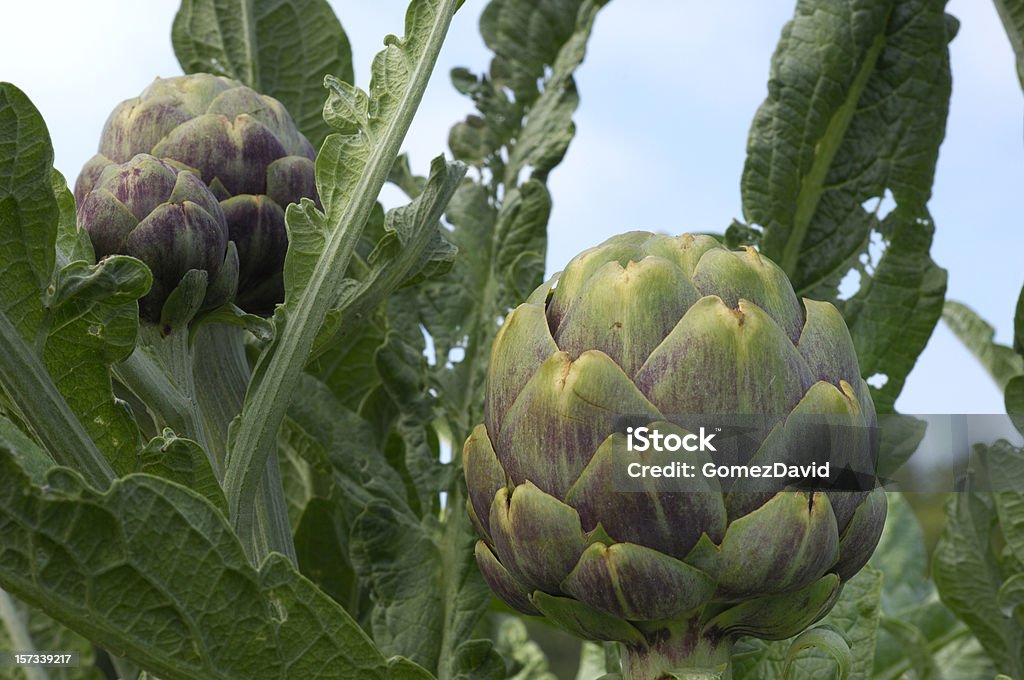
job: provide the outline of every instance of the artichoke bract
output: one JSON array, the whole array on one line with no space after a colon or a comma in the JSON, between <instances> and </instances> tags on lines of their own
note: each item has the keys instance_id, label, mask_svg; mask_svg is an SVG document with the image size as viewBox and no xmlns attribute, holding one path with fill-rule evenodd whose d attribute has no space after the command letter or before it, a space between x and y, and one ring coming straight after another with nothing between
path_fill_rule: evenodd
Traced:
<instances>
[{"instance_id":1,"label":"artichoke bract","mask_svg":"<svg viewBox=\"0 0 1024 680\"><path fill-rule=\"evenodd\" d=\"M139 301L141 318L159 323L164 303L189 269L207 272L207 290L201 308L208 309L225 304L233 293L238 273L233 249L229 249L228 228L219 202L202 180L192 172L145 154L139 154L123 164L107 164L78 203L78 223L89 233L97 258L115 254L126 254L140 259L152 270L153 288Z\"/></svg>"},{"instance_id":2,"label":"artichoke bract","mask_svg":"<svg viewBox=\"0 0 1024 680\"><path fill-rule=\"evenodd\" d=\"M158 78L137 98L120 103L104 126L98 154L88 161L76 182L75 195L79 204L93 188L106 167L128 161L139 153L149 154L197 174L221 203L231 240L235 242L239 258L239 285L235 302L248 312L268 315L283 298L282 269L288 241L284 221L284 208L306 196L317 200L314 171L315 149L297 128L282 103L230 79L205 73L165 79Z\"/></svg>"},{"instance_id":3,"label":"artichoke bract","mask_svg":"<svg viewBox=\"0 0 1024 680\"><path fill-rule=\"evenodd\" d=\"M678 424L684 414L754 414L768 419L767 433L740 451L747 461L776 461L802 446L796 422L803 417L828 417L871 433L877 418L845 322L832 304L797 298L783 271L752 248L734 253L706 235L664 236L632 231L582 253L505 318L494 343L488 370L484 417L465 443L463 457L469 512L478 531L477 560L487 583L506 604L526 614L542 614L578 636L626 644L626 678L657 678L683 668L715 668L727 663L733 640L743 634L778 640L797 634L830 611L844 582L865 565L880 537L886 511L885 494L873 484L862 488L756 490L737 482L728 491L719 480L698 474L669 490L662 479L646 480L633 492L617 489L615 479L624 454L627 421L683 437L689 432ZM853 438L853 446L877 449L877 437ZM690 459L707 461L716 454L693 453Z\"/></svg>"}]
</instances>

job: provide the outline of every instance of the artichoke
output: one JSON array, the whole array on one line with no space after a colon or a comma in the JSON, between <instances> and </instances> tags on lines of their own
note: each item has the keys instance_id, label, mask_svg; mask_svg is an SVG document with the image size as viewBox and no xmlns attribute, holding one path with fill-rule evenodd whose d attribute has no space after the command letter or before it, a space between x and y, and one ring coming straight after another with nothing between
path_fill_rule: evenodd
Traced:
<instances>
[{"instance_id":1,"label":"artichoke","mask_svg":"<svg viewBox=\"0 0 1024 680\"><path fill-rule=\"evenodd\" d=\"M873 436L852 438L854 454L872 457L877 446L876 415L844 320L832 304L797 298L783 271L752 248L734 253L706 235L671 237L632 231L582 253L505 318L494 343L488 371L483 423L474 428L462 451L469 512L479 535L475 557L488 584L506 604L524 613L544 615L580 637L626 644L626 678L657 678L686 667L715 668L727 664L733 640L743 634L778 640L797 634L830 611L844 582L866 563L878 541L886 513L885 494L872 483L862 490L757 488L738 483L727 490L719 480L698 475L671 489L655 478L631 493L617 489L615 479L625 451L626 421L685 435L679 418L686 414L755 414L768 421L765 433L737 451L747 461L777 461L821 442L793 424L806 416L831 418Z\"/></svg>"},{"instance_id":2,"label":"artichoke","mask_svg":"<svg viewBox=\"0 0 1024 680\"><path fill-rule=\"evenodd\" d=\"M228 229L220 203L203 181L193 173L147 154L139 154L125 163L106 165L78 204L77 222L88 232L98 259L113 254L130 255L141 260L152 270L153 288L139 301L141 317L155 323L159 322L165 301L189 269L207 272L207 289L201 308L208 309L225 304L234 292L237 279L237 258L233 248L229 248Z\"/></svg>"},{"instance_id":3,"label":"artichoke","mask_svg":"<svg viewBox=\"0 0 1024 680\"><path fill-rule=\"evenodd\" d=\"M87 162L76 183L75 198L81 203L108 166L124 163L140 153L150 154L196 174L203 180L221 203L231 240L236 243L239 259L239 284L236 303L246 311L268 315L283 298L283 265L287 244L283 209L304 197L316 198L314 170L315 149L299 131L281 103L228 78L202 74L155 80L139 97L120 103L107 120L102 134L98 154Z\"/></svg>"}]
</instances>

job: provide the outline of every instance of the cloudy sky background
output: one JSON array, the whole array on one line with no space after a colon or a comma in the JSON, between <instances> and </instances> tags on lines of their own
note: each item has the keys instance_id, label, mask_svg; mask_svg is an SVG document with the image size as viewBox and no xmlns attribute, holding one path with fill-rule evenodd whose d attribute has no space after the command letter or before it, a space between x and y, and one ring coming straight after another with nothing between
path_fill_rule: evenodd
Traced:
<instances>
[{"instance_id":1,"label":"cloudy sky background","mask_svg":"<svg viewBox=\"0 0 1024 680\"><path fill-rule=\"evenodd\" d=\"M770 56L795 2L784 0L709 3L698 0L615 0L601 12L578 82L582 103L576 117L578 132L565 161L550 177L555 205L550 226L549 270L558 269L578 251L626 229L721 231L741 213L739 187L749 123L765 95ZM1012 54L992 4L983 0L951 0L947 10L962 20L960 33L951 45L954 86L947 136L940 155L931 208L937 228L932 257L949 271L949 297L970 304L997 328L997 340L1008 344L1012 338L1012 314L1024 277L1019 199L1024 183L1021 92L1015 76ZM104 119L118 102L137 95L156 76L180 75L168 34L177 3L170 0L40 0L32 4L5 1L1 10L0 79L14 82L30 96L47 120L56 150L56 165L71 181L95 150ZM1002 413L1002 398L986 374L941 324L911 375L896 407L907 413ZM482 71L490 59L476 27L485 0L468 0L456 18L420 112L405 144L417 171L425 174L430 158L446 150L447 129L472 108L451 86L446 73L456 65ZM402 32L404 0L332 1L353 45L357 84L367 86L370 61L385 34ZM396 204L397 191L385 191L384 201Z\"/></svg>"}]
</instances>

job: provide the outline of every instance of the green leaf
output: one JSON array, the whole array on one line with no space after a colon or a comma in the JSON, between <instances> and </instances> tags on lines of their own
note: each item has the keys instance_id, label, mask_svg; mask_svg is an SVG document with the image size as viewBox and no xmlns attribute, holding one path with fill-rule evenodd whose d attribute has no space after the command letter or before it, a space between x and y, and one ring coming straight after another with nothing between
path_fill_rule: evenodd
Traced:
<instances>
[{"instance_id":1,"label":"green leaf","mask_svg":"<svg viewBox=\"0 0 1024 680\"><path fill-rule=\"evenodd\" d=\"M360 574L368 582L374 604L372 623L373 636L384 653L401 653L428 668L437 668L440 677L456 675L460 662L456 649L470 635L489 599L489 593L478 572L471 550L475 540L468 528L468 518L462 510L465 501L461 495L448 499L458 512L448 513L448 520L441 525L430 515L420 520L407 511L403 512L381 501L373 501L357 519L352 529L352 557Z\"/></svg>"},{"instance_id":2,"label":"green leaf","mask_svg":"<svg viewBox=\"0 0 1024 680\"><path fill-rule=\"evenodd\" d=\"M1024 287L1023 287L1017 303L1014 318L1014 350L1021 354L1024 354Z\"/></svg>"},{"instance_id":3,"label":"green leaf","mask_svg":"<svg viewBox=\"0 0 1024 680\"><path fill-rule=\"evenodd\" d=\"M484 119L474 115L469 115L466 120L453 126L449 134L448 143L454 157L458 160L476 165L482 165L489 156L496 151L499 145L497 138ZM408 175L398 174L393 180L403 181Z\"/></svg>"},{"instance_id":4,"label":"green leaf","mask_svg":"<svg viewBox=\"0 0 1024 680\"><path fill-rule=\"evenodd\" d=\"M1008 381L1005 390L1004 397L1006 410L1015 426L1020 432L1024 433L1024 376L1016 376Z\"/></svg>"},{"instance_id":5,"label":"green leaf","mask_svg":"<svg viewBox=\"0 0 1024 680\"><path fill-rule=\"evenodd\" d=\"M50 284L55 264L56 229L60 214L51 179L53 152L46 126L38 111L23 93L12 85L0 82L0 271L4 271L4 284L0 289L0 309L26 338L36 338L44 324L45 314L40 298Z\"/></svg>"},{"instance_id":6,"label":"green leaf","mask_svg":"<svg viewBox=\"0 0 1024 680\"><path fill-rule=\"evenodd\" d=\"M451 665L454 680L504 680L506 676L504 659L495 650L490 640L466 640L456 649L455 658Z\"/></svg>"},{"instance_id":7,"label":"green leaf","mask_svg":"<svg viewBox=\"0 0 1024 680\"><path fill-rule=\"evenodd\" d=\"M325 384L306 374L301 380L300 388L305 397L291 404L282 437L292 449L310 463L314 470L320 469L326 460L336 472L345 512L353 521L373 500L382 500L394 508L401 509L408 507L400 477L376 448L371 424L343 405Z\"/></svg>"},{"instance_id":8,"label":"green leaf","mask_svg":"<svg viewBox=\"0 0 1024 680\"><path fill-rule=\"evenodd\" d=\"M842 636L832 630L823 627L819 627L806 631L795 638L791 644L784 661L783 672L783 678L788 679L792 677L791 672L800 653L806 649L824 650L835 659L839 680L846 680L853 662L849 646Z\"/></svg>"},{"instance_id":9,"label":"green leaf","mask_svg":"<svg viewBox=\"0 0 1024 680\"><path fill-rule=\"evenodd\" d=\"M458 414L458 430L464 435L479 418L480 398L488 352L499 326L492 320L505 314L528 295L542 280L546 242L546 228L552 202L546 188L539 180L532 180L510 192L496 213L491 206L485 189L476 184L464 184L454 197L447 216L456 227L453 239L460 252L467 253L449 275L435 282L429 282L421 288L426 307L422 310L424 324L433 339L437 356L447 358L455 350L463 351L464 355L448 374L443 374L441 395L450 414Z\"/></svg>"},{"instance_id":10,"label":"green leaf","mask_svg":"<svg viewBox=\"0 0 1024 680\"><path fill-rule=\"evenodd\" d=\"M79 227L77 221L77 213L73 193L69 188L64 177L54 168L51 173L52 188L58 205L59 215L56 246L57 250L57 267L62 268L71 261L78 260L83 260L91 264L95 262L95 256L91 240L87 232Z\"/></svg>"},{"instance_id":11,"label":"green leaf","mask_svg":"<svg viewBox=\"0 0 1024 680\"><path fill-rule=\"evenodd\" d=\"M587 641L584 641L581 648L579 667L574 680L594 680L605 675L609 668L606 662L606 652L601 644Z\"/></svg>"},{"instance_id":12,"label":"green leaf","mask_svg":"<svg viewBox=\"0 0 1024 680\"><path fill-rule=\"evenodd\" d=\"M279 429L321 327L343 292L343 283L351 256L398 154L403 139L421 99L457 4L457 0L412 0L407 13L405 39L388 37L385 48L374 60L369 96L364 94L369 118L351 117L352 88L329 76L325 81L330 91L324 117L340 132L328 136L317 159L317 188L325 210L321 213L307 200L300 206L291 205L285 216L291 242L285 263L285 302L275 312L276 337L258 361L237 427L233 428L225 484L232 520L241 536L250 536L254 522L253 503L265 465L275 446ZM447 186L428 188L419 199L423 208L414 213L431 227L438 222L452 190ZM296 246L296 241L322 238L323 250ZM304 229L318 232L301 236Z\"/></svg>"},{"instance_id":13,"label":"green leaf","mask_svg":"<svg viewBox=\"0 0 1024 680\"><path fill-rule=\"evenodd\" d=\"M376 369L374 356L378 348L383 345L387 327L379 314L366 323L355 333L350 333L333 341L327 349L308 366L307 370L321 379L325 384L329 385L334 395L347 409L356 412L367 395L382 383Z\"/></svg>"},{"instance_id":14,"label":"green leaf","mask_svg":"<svg viewBox=\"0 0 1024 680\"><path fill-rule=\"evenodd\" d=\"M1024 3L1019 0L994 0L997 11L1005 29L1015 56L1017 74L1023 88L1024 86Z\"/></svg>"},{"instance_id":15,"label":"green leaf","mask_svg":"<svg viewBox=\"0 0 1024 680\"><path fill-rule=\"evenodd\" d=\"M120 475L133 470L135 453L140 443L138 428L127 405L113 397L109 367L130 355L135 346L139 328L137 300L149 291L152 275L142 262L126 256L110 256L94 266L81 260L73 261L58 272L54 286L56 290L50 303L51 326L43 355L45 363L57 386L86 429Z\"/></svg>"},{"instance_id":16,"label":"green leaf","mask_svg":"<svg viewBox=\"0 0 1024 680\"><path fill-rule=\"evenodd\" d=\"M508 675L511 680L557 680L557 676L550 671L548 659L539 645L531 639L523 620L517 616L502 616L497 627L496 640L494 646L512 667ZM603 674L603 670L587 679L591 680L598 675ZM599 648L603 668L604 654Z\"/></svg>"},{"instance_id":17,"label":"green leaf","mask_svg":"<svg viewBox=\"0 0 1024 680\"><path fill-rule=\"evenodd\" d=\"M172 27L172 43L179 62L186 74L202 72L226 76L240 81L258 91L274 97L283 103L303 133L318 149L330 130L321 117L323 103L322 86L324 76L329 74L350 83L354 78L350 43L329 3L325 0L182 0Z\"/></svg>"},{"instance_id":18,"label":"green leaf","mask_svg":"<svg viewBox=\"0 0 1024 680\"><path fill-rule=\"evenodd\" d=\"M533 5L532 11L545 14L558 13L557 21L571 27L571 33L563 39L562 26L552 23L544 26L544 31L552 31L551 43L543 42L532 50L523 51L522 42L509 55L525 54L528 62L521 65L520 77L528 77L528 73L535 73L534 82L543 75L543 69L538 73L534 70L539 61L548 59L549 50L557 45L558 50L551 64L551 72L537 101L532 104L525 124L512 149L505 175L505 184L510 187L517 185L520 169L531 168L531 177L546 182L547 175L563 158L575 133L575 126L571 118L580 102L573 75L584 59L587 45L598 11L608 0L586 0L582 2L514 2L498 0L490 4L481 19L481 30L487 37L488 14L493 8L514 7L514 12L497 11L499 30L515 30L523 17L520 5ZM501 49L511 47L507 39L510 34L505 32L496 52L499 60L503 57ZM569 21L561 13L578 3L576 15ZM503 25L502 19L508 20L511 15L516 17L511 26ZM536 27L532 26L527 36L535 35ZM491 67L498 68L499 61Z\"/></svg>"},{"instance_id":19,"label":"green leaf","mask_svg":"<svg viewBox=\"0 0 1024 680\"><path fill-rule=\"evenodd\" d=\"M923 668L931 663L943 668L950 664L938 662L938 654L948 646L964 637L964 627L938 599L934 584L928 579L928 560L923 531L913 510L902 493L889 493L885 528L870 564L883 573L882 592L882 623L876 645L874 673L878 680L898 678L909 668ZM915 649L913 655L907 654L909 644L924 645L930 662L923 657L924 651Z\"/></svg>"},{"instance_id":20,"label":"green leaf","mask_svg":"<svg viewBox=\"0 0 1024 680\"><path fill-rule=\"evenodd\" d=\"M577 29L579 11L584 2L580 0L492 0L485 9L480 20L480 31L485 43L495 54L491 75L500 74L504 84L512 88L517 102L530 102L538 97L537 81L544 76L545 67L554 64L560 52ZM587 3L599 6L606 3Z\"/></svg>"},{"instance_id":21,"label":"green leaf","mask_svg":"<svg viewBox=\"0 0 1024 680\"><path fill-rule=\"evenodd\" d=\"M389 332L386 343L378 349L375 360L384 388L400 411L394 428L401 442L398 452L401 461L397 464L391 462L408 480L410 506L416 514L421 515L438 512L439 494L451 485L450 466L441 464L439 458L439 446L436 435L429 425L434 419L434 401L422 379L426 363L421 349L406 343L400 332Z\"/></svg>"},{"instance_id":22,"label":"green leaf","mask_svg":"<svg viewBox=\"0 0 1024 680\"><path fill-rule=\"evenodd\" d=\"M835 299L841 278L867 253L872 230L878 230L878 206L888 190L910 220L925 219L938 150L943 137L950 93L950 74L947 44L955 33L955 21L943 13L943 0L845 0L838 2L799 0L793 19L785 26L772 62L767 96L752 125L742 183L745 222L762 226L761 251L785 269L798 293L817 299Z\"/></svg>"},{"instance_id":23,"label":"green leaf","mask_svg":"<svg viewBox=\"0 0 1024 680\"><path fill-rule=\"evenodd\" d=\"M139 434L126 406L114 399L107 366L127 356L134 346L138 323L137 299L149 289L150 273L140 261L125 257L111 258L96 266L82 260L71 261L55 272L58 228L68 229L69 197L52 171L53 151L43 119L25 95L13 86L0 83L0 225L0 270L5 272L0 297L0 381L22 418L59 463L77 467L94 485L103 486L117 473L132 470ZM53 190L56 184L61 198L59 204Z\"/></svg>"},{"instance_id":24,"label":"green leaf","mask_svg":"<svg viewBox=\"0 0 1024 680\"><path fill-rule=\"evenodd\" d=\"M976 638L968 634L954 638L934 653L936 663L941 670L943 680L975 680L979 678L996 678L998 673L992 661L978 642ZM878 680L886 680L898 678L900 676L884 676Z\"/></svg>"},{"instance_id":25,"label":"green leaf","mask_svg":"<svg viewBox=\"0 0 1024 680\"><path fill-rule=\"evenodd\" d=\"M159 323L161 335L166 336L174 332L183 332L201 308L208 286L208 272L204 270L189 269L168 296L161 310ZM230 247L234 242L228 242Z\"/></svg>"},{"instance_id":26,"label":"green leaf","mask_svg":"<svg viewBox=\"0 0 1024 680\"><path fill-rule=\"evenodd\" d=\"M878 418L880 437L877 472L877 476L883 480L887 480L901 468L918 449L927 429L926 421L911 416L891 413L885 414Z\"/></svg>"},{"instance_id":27,"label":"green leaf","mask_svg":"<svg viewBox=\"0 0 1024 680\"><path fill-rule=\"evenodd\" d=\"M1024 631L998 606L998 592L1002 581L997 559L991 548L992 531L997 519L993 501L988 495L967 490L952 494L946 506L947 524L935 549L932 565L933 577L943 602L967 624L999 669L1016 676L1022 672L1021 661L1024 643Z\"/></svg>"},{"instance_id":28,"label":"green leaf","mask_svg":"<svg viewBox=\"0 0 1024 680\"><path fill-rule=\"evenodd\" d=\"M987 448L986 461L993 490L993 499L1001 533L1004 541L1018 561L1024 564L1024 450L1013 446L1004 440L999 440Z\"/></svg>"},{"instance_id":29,"label":"green leaf","mask_svg":"<svg viewBox=\"0 0 1024 680\"><path fill-rule=\"evenodd\" d=\"M409 507L410 490L400 474L376 448L371 425L344 407L326 386L307 375L301 389L306 398L292 404L284 433L287 446L319 468L318 460L329 459L334 468L338 493L331 498L349 532L337 537L371 595L369 617L375 638L386 653L405 654L443 677L452 677L456 660L455 650L471 633L490 596L478 572L472 553L473 538L461 493L450 495L446 522L438 522L436 510L422 518ZM343 563L335 569L348 569Z\"/></svg>"},{"instance_id":30,"label":"green leaf","mask_svg":"<svg viewBox=\"0 0 1024 680\"><path fill-rule=\"evenodd\" d=\"M35 487L7 450L0 452L0 585L102 646L119 651L139 665L167 680L196 678L252 680L283 677L358 679L389 677L385 660L346 612L295 571L282 556L273 555L257 570L251 566L223 516L201 496L167 480L145 475L131 475L115 482L105 494L88 488L78 474L61 467L50 472L45 487ZM166 545L172 536L173 548L153 549Z\"/></svg>"},{"instance_id":31,"label":"green leaf","mask_svg":"<svg viewBox=\"0 0 1024 680\"><path fill-rule=\"evenodd\" d=\"M872 677L876 641L881 613L880 601L883 577L880 571L868 566L846 583L841 596L833 609L821 622L821 627L835 631L849 646L850 658L847 678L854 680L866 680ZM836 677L836 660L819 654L802 654L794 659L790 657L790 641L780 641L769 643L756 643L751 650L737 649L733 657L734 680L777 680L782 677L785 666L792 664L795 674L790 677L825 680ZM812 641L819 636L828 634L820 633L812 637Z\"/></svg>"},{"instance_id":32,"label":"green leaf","mask_svg":"<svg viewBox=\"0 0 1024 680\"><path fill-rule=\"evenodd\" d=\"M0 447L9 450L16 458L19 465L29 476L34 484L42 484L45 479L46 472L56 464L44 449L26 435L13 423L4 416L0 414Z\"/></svg>"},{"instance_id":33,"label":"green leaf","mask_svg":"<svg viewBox=\"0 0 1024 680\"><path fill-rule=\"evenodd\" d=\"M226 516L227 512L226 500L205 452L197 443L189 439L179 438L171 429L164 429L162 434L154 438L139 452L136 467L136 472L157 476L195 491L206 499Z\"/></svg>"},{"instance_id":34,"label":"green leaf","mask_svg":"<svg viewBox=\"0 0 1024 680\"><path fill-rule=\"evenodd\" d=\"M852 657L849 678L871 678L878 629L881 616L881 592L883 575L869 565L846 583L840 600L830 613L822 620L822 624L842 631L850 645Z\"/></svg>"},{"instance_id":35,"label":"green leaf","mask_svg":"<svg viewBox=\"0 0 1024 680\"><path fill-rule=\"evenodd\" d=\"M898 619L883 617L881 621L882 628L897 640L905 656L909 661L917 680L935 680L942 677L933 657L928 641L917 627Z\"/></svg>"},{"instance_id":36,"label":"green leaf","mask_svg":"<svg viewBox=\"0 0 1024 680\"><path fill-rule=\"evenodd\" d=\"M345 607L351 613L358 611L359 583L344 550L347 546L347 541L341 534L343 527L339 525L336 516L336 503L329 499L314 497L309 500L304 509L295 532L295 545L300 571L323 591Z\"/></svg>"},{"instance_id":37,"label":"green leaf","mask_svg":"<svg viewBox=\"0 0 1024 680\"><path fill-rule=\"evenodd\" d=\"M431 173L423 189L412 203L382 215L380 234L363 233L372 237L372 248L360 264L359 279L345 278L343 291L336 303L337 328L318 340L312 356L317 357L342 336L351 334L354 328L366 319L397 289L413 285L448 271L455 260L456 249L443 234L443 230L437 221L430 222L430 214L439 214L451 197L466 171L462 164L447 164L441 156L431 163ZM308 222L301 220L304 227Z\"/></svg>"},{"instance_id":38,"label":"green leaf","mask_svg":"<svg viewBox=\"0 0 1024 680\"><path fill-rule=\"evenodd\" d=\"M1008 382L1014 377L1024 374L1024 356L1019 355L1011 348L994 342L995 329L981 318L967 306L955 301L947 300L944 305L942 318L957 337L978 360L994 380L1001 391L1005 389Z\"/></svg>"},{"instance_id":39,"label":"green leaf","mask_svg":"<svg viewBox=\"0 0 1024 680\"><path fill-rule=\"evenodd\" d=\"M1013 617L1020 625L1024 625L1024 573L1017 573L1007 580L1000 589L998 595L997 602L1002 610L1007 614Z\"/></svg>"},{"instance_id":40,"label":"green leaf","mask_svg":"<svg viewBox=\"0 0 1024 680\"><path fill-rule=\"evenodd\" d=\"M273 323L267 318L246 312L232 303L203 314L197 319L197 323L191 325L189 329L193 336L201 324L224 324L237 326L248 331L259 341L264 342L272 340L274 333Z\"/></svg>"},{"instance_id":41,"label":"green leaf","mask_svg":"<svg viewBox=\"0 0 1024 680\"><path fill-rule=\"evenodd\" d=\"M455 194L446 216L454 228L450 238L461 252L451 272L437 281L427 282L409 303L432 338L438 362L432 378L441 396L447 423L455 441L462 441L481 416L482 392L487 356L500 319L542 282L547 244L546 229L552 203L545 184L549 172L564 156L575 130L571 117L579 101L573 75L582 61L597 12L606 2L593 0L492 0L483 11L479 25L486 44L495 54L489 74L477 77L464 68L451 71L455 88L473 99L479 113L456 125L449 139L454 155L484 168L480 182L467 182Z\"/></svg>"},{"instance_id":42,"label":"green leaf","mask_svg":"<svg viewBox=\"0 0 1024 680\"><path fill-rule=\"evenodd\" d=\"M942 313L947 278L946 271L935 264L929 254L933 231L930 223L913 217L911 210L898 206L885 220L885 230L891 237L872 277L863 283L859 292L840 306L851 332L863 377L869 379L873 376L885 377L882 387L871 386L872 397L878 413L890 413L910 371L927 342Z\"/></svg>"},{"instance_id":43,"label":"green leaf","mask_svg":"<svg viewBox=\"0 0 1024 680\"><path fill-rule=\"evenodd\" d=\"M927 579L928 560L922 528L911 506L901 493L887 493L887 515L883 531L870 563L885 576L882 583L882 604L885 611L891 616L919 603L934 589Z\"/></svg>"}]
</instances>

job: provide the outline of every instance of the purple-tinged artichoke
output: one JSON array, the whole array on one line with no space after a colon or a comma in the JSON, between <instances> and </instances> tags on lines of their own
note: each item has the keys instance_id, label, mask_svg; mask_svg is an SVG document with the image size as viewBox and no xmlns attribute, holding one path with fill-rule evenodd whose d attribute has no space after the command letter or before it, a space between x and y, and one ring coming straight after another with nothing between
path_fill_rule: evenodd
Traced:
<instances>
[{"instance_id":1,"label":"purple-tinged artichoke","mask_svg":"<svg viewBox=\"0 0 1024 680\"><path fill-rule=\"evenodd\" d=\"M239 283L236 303L246 311L268 315L283 298L283 265L287 244L283 210L304 197L317 198L314 171L315 149L299 131L281 103L228 78L203 73L167 79L156 79L139 97L122 102L108 118L101 137L99 152L84 167L74 188L77 201L82 202L107 166L126 162L139 153L150 154L199 175L221 203L231 239L236 244L239 258Z\"/></svg>"},{"instance_id":2,"label":"purple-tinged artichoke","mask_svg":"<svg viewBox=\"0 0 1024 680\"><path fill-rule=\"evenodd\" d=\"M153 272L153 284L149 293L140 300L140 315L149 322L159 322L164 303L187 271L193 269L207 272L207 292L202 308L209 309L226 303L233 292L237 268L228 247L228 228L220 204L203 181L193 173L151 156L141 153L123 164L107 164L91 184L91 189L79 198L78 223L89 233L97 258L115 254L130 255L143 261Z\"/></svg>"},{"instance_id":3,"label":"purple-tinged artichoke","mask_svg":"<svg viewBox=\"0 0 1024 680\"><path fill-rule=\"evenodd\" d=\"M875 411L844 320L832 304L797 298L783 270L751 249L733 253L709 236L670 237L632 231L582 253L506 318L492 347L483 419L465 443L463 460L472 518L480 536L475 553L484 578L506 604L528 614L542 614L583 638L623 642L628 651L626 678L661 678L681 668L713 668L728 662L732 640L743 634L778 640L797 634L830 611L844 582L864 566L878 541L886 513L885 495L872 485L790 490L784 482L772 488L740 480L728 488L720 478L701 475L668 484L666 478L641 480L631 492L618 486L629 457L626 423L640 423L683 438L682 421L752 415L768 424L734 441L733 461L745 465L805 457L828 440L847 458L873 462L877 446ZM801 424L810 420L841 424L838 438ZM719 463L714 454L688 453L678 459Z\"/></svg>"}]
</instances>

